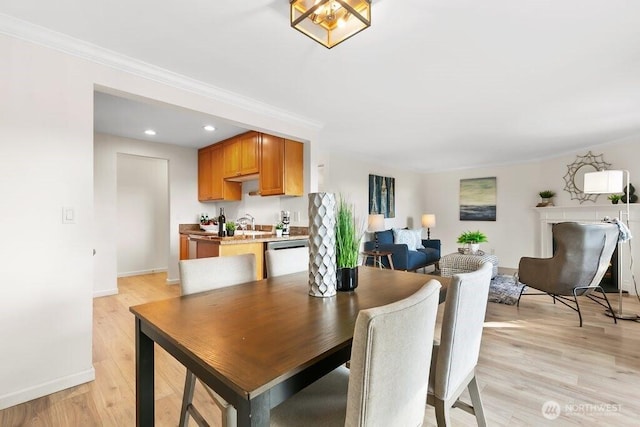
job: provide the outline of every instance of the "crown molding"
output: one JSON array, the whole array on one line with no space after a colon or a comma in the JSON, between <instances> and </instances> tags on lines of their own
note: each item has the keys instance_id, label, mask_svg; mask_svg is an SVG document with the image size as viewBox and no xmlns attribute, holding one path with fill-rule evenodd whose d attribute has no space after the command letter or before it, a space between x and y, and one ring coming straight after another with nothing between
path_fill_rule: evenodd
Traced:
<instances>
[{"instance_id":1,"label":"crown molding","mask_svg":"<svg viewBox=\"0 0 640 427\"><path fill-rule=\"evenodd\" d=\"M323 128L323 123L272 106L265 103L206 83L101 47L73 37L0 13L0 33L63 52L67 54L138 76L173 87L190 92L243 109L277 119L296 124L318 131Z\"/></svg>"}]
</instances>

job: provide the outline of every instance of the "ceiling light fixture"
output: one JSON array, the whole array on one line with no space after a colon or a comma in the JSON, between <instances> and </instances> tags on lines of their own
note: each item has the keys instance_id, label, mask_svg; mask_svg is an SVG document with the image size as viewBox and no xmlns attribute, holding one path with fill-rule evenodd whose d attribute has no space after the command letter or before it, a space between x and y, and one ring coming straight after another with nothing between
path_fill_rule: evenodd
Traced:
<instances>
[{"instance_id":1,"label":"ceiling light fixture","mask_svg":"<svg viewBox=\"0 0 640 427\"><path fill-rule=\"evenodd\" d=\"M216 128L212 125L205 125L203 128L205 131L212 132L216 130Z\"/></svg>"},{"instance_id":2,"label":"ceiling light fixture","mask_svg":"<svg viewBox=\"0 0 640 427\"><path fill-rule=\"evenodd\" d=\"M144 131L145 134L150 136L154 136L156 135L156 131L155 131L151 129L148 129Z\"/></svg>"},{"instance_id":3,"label":"ceiling light fixture","mask_svg":"<svg viewBox=\"0 0 640 427\"><path fill-rule=\"evenodd\" d=\"M290 0L290 18L291 26L329 49L369 27L371 23L371 0Z\"/></svg>"}]
</instances>

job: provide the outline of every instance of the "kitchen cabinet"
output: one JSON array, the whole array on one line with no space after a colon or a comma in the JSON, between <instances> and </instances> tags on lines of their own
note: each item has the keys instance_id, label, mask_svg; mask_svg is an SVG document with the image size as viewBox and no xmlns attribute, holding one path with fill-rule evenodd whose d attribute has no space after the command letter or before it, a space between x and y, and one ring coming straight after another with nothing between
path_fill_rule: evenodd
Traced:
<instances>
[{"instance_id":1,"label":"kitchen cabinet","mask_svg":"<svg viewBox=\"0 0 640 427\"><path fill-rule=\"evenodd\" d=\"M260 161L260 172L259 183L261 196L281 195L294 196L302 196L304 191L303 172L304 163L303 158L303 144L298 142L266 134L262 134Z\"/></svg>"},{"instance_id":2,"label":"kitchen cabinet","mask_svg":"<svg viewBox=\"0 0 640 427\"><path fill-rule=\"evenodd\" d=\"M180 246L179 259L182 260L189 259L189 239L188 235L180 234Z\"/></svg>"},{"instance_id":3,"label":"kitchen cabinet","mask_svg":"<svg viewBox=\"0 0 640 427\"><path fill-rule=\"evenodd\" d=\"M199 150L198 155L198 196L200 201L215 201L219 200L232 201L241 200L242 190L240 182L225 181L223 177L224 153L224 149L223 145L217 144Z\"/></svg>"},{"instance_id":4,"label":"kitchen cabinet","mask_svg":"<svg viewBox=\"0 0 640 427\"><path fill-rule=\"evenodd\" d=\"M252 242L240 244L220 244L220 241L203 239L197 241L197 258L201 258L223 256L230 256L250 253L255 255L256 273L256 279L262 279L264 275L264 244L261 242Z\"/></svg>"},{"instance_id":5,"label":"kitchen cabinet","mask_svg":"<svg viewBox=\"0 0 640 427\"><path fill-rule=\"evenodd\" d=\"M260 143L261 135L256 132L252 131L227 140L223 143L224 151L223 177L227 179L241 178L258 174L260 170Z\"/></svg>"}]
</instances>

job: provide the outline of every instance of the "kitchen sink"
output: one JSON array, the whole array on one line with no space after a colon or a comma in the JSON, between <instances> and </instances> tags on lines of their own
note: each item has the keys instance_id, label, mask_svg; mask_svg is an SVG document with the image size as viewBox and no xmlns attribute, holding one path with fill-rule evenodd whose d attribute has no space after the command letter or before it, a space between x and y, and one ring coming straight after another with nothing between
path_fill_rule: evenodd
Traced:
<instances>
[{"instance_id":1,"label":"kitchen sink","mask_svg":"<svg viewBox=\"0 0 640 427\"><path fill-rule=\"evenodd\" d=\"M270 231L263 231L245 230L241 230L237 229L235 234L238 236L258 236L271 235L274 234Z\"/></svg>"}]
</instances>

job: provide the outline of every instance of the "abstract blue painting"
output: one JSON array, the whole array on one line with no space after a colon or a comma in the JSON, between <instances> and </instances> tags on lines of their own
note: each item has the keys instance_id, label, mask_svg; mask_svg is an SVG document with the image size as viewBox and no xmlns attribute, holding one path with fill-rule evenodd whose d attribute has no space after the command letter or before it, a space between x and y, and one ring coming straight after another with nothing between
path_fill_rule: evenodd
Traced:
<instances>
[{"instance_id":1,"label":"abstract blue painting","mask_svg":"<svg viewBox=\"0 0 640 427\"><path fill-rule=\"evenodd\" d=\"M369 214L384 214L384 218L395 218L395 179L391 177L385 177L369 174Z\"/></svg>"}]
</instances>

